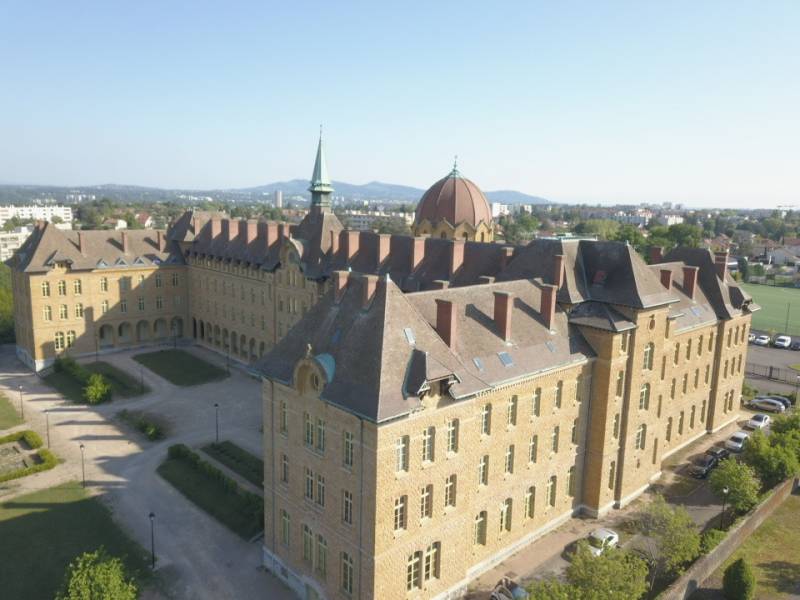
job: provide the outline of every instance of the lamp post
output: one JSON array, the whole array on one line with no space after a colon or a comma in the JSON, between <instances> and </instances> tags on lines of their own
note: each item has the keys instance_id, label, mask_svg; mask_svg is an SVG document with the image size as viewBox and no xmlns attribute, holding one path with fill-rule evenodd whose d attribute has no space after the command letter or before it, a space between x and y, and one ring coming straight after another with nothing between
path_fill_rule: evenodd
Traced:
<instances>
[{"instance_id":1,"label":"lamp post","mask_svg":"<svg viewBox=\"0 0 800 600\"><path fill-rule=\"evenodd\" d=\"M50 443L49 422L49 415L50 409L46 409L45 411L46 421L46 432L47 444L48 450L50 447Z\"/></svg>"},{"instance_id":2,"label":"lamp post","mask_svg":"<svg viewBox=\"0 0 800 600\"><path fill-rule=\"evenodd\" d=\"M18 387L19 401L20 413L21 419L25 420L24 419L24 408L22 394L22 387L21 383Z\"/></svg>"},{"instance_id":3,"label":"lamp post","mask_svg":"<svg viewBox=\"0 0 800 600\"><path fill-rule=\"evenodd\" d=\"M724 522L725 508L727 497L729 493L729 488L725 486L722 490L723 498L722 509L720 517L720 528L723 529L724 527Z\"/></svg>"},{"instance_id":4,"label":"lamp post","mask_svg":"<svg viewBox=\"0 0 800 600\"><path fill-rule=\"evenodd\" d=\"M155 549L154 540L154 526L155 514L150 511L149 516L151 527L151 567L154 571L156 563Z\"/></svg>"},{"instance_id":5,"label":"lamp post","mask_svg":"<svg viewBox=\"0 0 800 600\"><path fill-rule=\"evenodd\" d=\"M140 364L139 371L140 369L140 389L141 393L144 393L143 373L143 365Z\"/></svg>"},{"instance_id":6,"label":"lamp post","mask_svg":"<svg viewBox=\"0 0 800 600\"><path fill-rule=\"evenodd\" d=\"M84 454L85 446L81 442L80 447L81 452L82 468L82 484L84 488L86 487L85 468L85 458Z\"/></svg>"},{"instance_id":7,"label":"lamp post","mask_svg":"<svg viewBox=\"0 0 800 600\"><path fill-rule=\"evenodd\" d=\"M229 376L230 374L230 346L229 344L226 348L226 371Z\"/></svg>"},{"instance_id":8,"label":"lamp post","mask_svg":"<svg viewBox=\"0 0 800 600\"><path fill-rule=\"evenodd\" d=\"M215 411L215 443L219 445L219 403L214 403Z\"/></svg>"}]
</instances>

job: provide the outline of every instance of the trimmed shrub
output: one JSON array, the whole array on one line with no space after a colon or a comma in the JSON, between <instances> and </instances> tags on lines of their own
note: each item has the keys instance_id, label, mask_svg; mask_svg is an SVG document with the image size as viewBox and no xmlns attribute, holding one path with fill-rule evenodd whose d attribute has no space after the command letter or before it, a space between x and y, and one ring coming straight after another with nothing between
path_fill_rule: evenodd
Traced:
<instances>
[{"instance_id":1,"label":"trimmed shrub","mask_svg":"<svg viewBox=\"0 0 800 600\"><path fill-rule=\"evenodd\" d=\"M701 534L701 548L700 552L704 555L710 553L713 549L717 547L726 536L726 532L718 529L713 528L705 531Z\"/></svg>"},{"instance_id":2,"label":"trimmed shrub","mask_svg":"<svg viewBox=\"0 0 800 600\"><path fill-rule=\"evenodd\" d=\"M150 440L154 441L162 439L166 436L165 426L159 422L154 418L142 413L135 411L122 410L119 414L120 419L132 426Z\"/></svg>"},{"instance_id":3,"label":"trimmed shrub","mask_svg":"<svg viewBox=\"0 0 800 600\"><path fill-rule=\"evenodd\" d=\"M90 375L86 386L83 393L84 397L88 404L93 405L105 402L111 399L111 386L102 375L96 373Z\"/></svg>"},{"instance_id":4,"label":"trimmed shrub","mask_svg":"<svg viewBox=\"0 0 800 600\"><path fill-rule=\"evenodd\" d=\"M32 449L40 448L43 444L41 437L34 431L30 430L24 430L0 437L0 444L5 444L22 440Z\"/></svg>"},{"instance_id":5,"label":"trimmed shrub","mask_svg":"<svg viewBox=\"0 0 800 600\"><path fill-rule=\"evenodd\" d=\"M728 600L751 600L755 597L756 579L749 564L744 558L740 558L732 563L725 569L723 577L723 593Z\"/></svg>"},{"instance_id":6,"label":"trimmed shrub","mask_svg":"<svg viewBox=\"0 0 800 600\"><path fill-rule=\"evenodd\" d=\"M4 482L48 470L53 468L58 464L58 460L52 452L46 449L41 449L35 454L40 462L36 464L0 475L0 482Z\"/></svg>"},{"instance_id":7,"label":"trimmed shrub","mask_svg":"<svg viewBox=\"0 0 800 600\"><path fill-rule=\"evenodd\" d=\"M86 385L90 377L90 372L80 365L71 357L60 357L55 360L53 367L55 372L63 372L71 376L83 385Z\"/></svg>"}]
</instances>

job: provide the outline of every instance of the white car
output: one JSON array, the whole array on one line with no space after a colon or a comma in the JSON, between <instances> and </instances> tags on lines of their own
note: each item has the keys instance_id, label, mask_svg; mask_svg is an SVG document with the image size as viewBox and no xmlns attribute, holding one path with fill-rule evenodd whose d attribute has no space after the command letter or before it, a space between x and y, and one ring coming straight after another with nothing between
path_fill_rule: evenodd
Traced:
<instances>
[{"instance_id":1,"label":"white car","mask_svg":"<svg viewBox=\"0 0 800 600\"><path fill-rule=\"evenodd\" d=\"M767 335L759 335L761 336L757 336L753 342L755 345L762 346L768 346L770 342L770 337Z\"/></svg>"},{"instance_id":2,"label":"white car","mask_svg":"<svg viewBox=\"0 0 800 600\"><path fill-rule=\"evenodd\" d=\"M786 409L783 403L773 399L761 397L763 398L756 398L749 403L749 407L769 412L780 413L784 413Z\"/></svg>"},{"instance_id":3,"label":"white car","mask_svg":"<svg viewBox=\"0 0 800 600\"><path fill-rule=\"evenodd\" d=\"M619 536L615 531L605 528L601 528L595 530L590 533L587 539L589 546L589 551L595 556L599 556L607 549L616 547L619 542Z\"/></svg>"},{"instance_id":4,"label":"white car","mask_svg":"<svg viewBox=\"0 0 800 600\"><path fill-rule=\"evenodd\" d=\"M751 429L763 429L769 424L771 420L770 416L765 414L759 413L752 416L747 422L745 426Z\"/></svg>"},{"instance_id":5,"label":"white car","mask_svg":"<svg viewBox=\"0 0 800 600\"><path fill-rule=\"evenodd\" d=\"M755 341L756 337L756 335L752 333L751 333L749 334L748 335L748 342L750 342L751 343Z\"/></svg>"},{"instance_id":6,"label":"white car","mask_svg":"<svg viewBox=\"0 0 800 600\"><path fill-rule=\"evenodd\" d=\"M783 348L785 349L790 347L792 339L788 336L782 335L776 337L773 343L774 347L779 348Z\"/></svg>"},{"instance_id":7,"label":"white car","mask_svg":"<svg viewBox=\"0 0 800 600\"><path fill-rule=\"evenodd\" d=\"M734 452L738 452L742 451L746 442L749 437L748 433L744 431L739 431L730 436L730 437L725 443L725 447L730 450Z\"/></svg>"}]
</instances>

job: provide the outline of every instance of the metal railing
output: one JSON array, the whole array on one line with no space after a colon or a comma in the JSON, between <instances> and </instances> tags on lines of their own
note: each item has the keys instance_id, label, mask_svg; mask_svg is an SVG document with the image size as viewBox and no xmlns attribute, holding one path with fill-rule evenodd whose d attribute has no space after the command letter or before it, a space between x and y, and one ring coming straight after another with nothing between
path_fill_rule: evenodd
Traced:
<instances>
[{"instance_id":1,"label":"metal railing","mask_svg":"<svg viewBox=\"0 0 800 600\"><path fill-rule=\"evenodd\" d=\"M799 385L800 371L791 368L768 365L763 365L747 362L745 366L745 375L754 376L787 383L793 385Z\"/></svg>"}]
</instances>

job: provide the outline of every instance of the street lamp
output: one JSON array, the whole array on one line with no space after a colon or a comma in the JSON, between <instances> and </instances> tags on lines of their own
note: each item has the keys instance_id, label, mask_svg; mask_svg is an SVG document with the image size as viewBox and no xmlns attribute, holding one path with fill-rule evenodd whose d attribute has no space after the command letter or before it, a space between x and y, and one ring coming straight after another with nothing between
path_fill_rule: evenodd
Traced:
<instances>
[{"instance_id":1,"label":"street lamp","mask_svg":"<svg viewBox=\"0 0 800 600\"><path fill-rule=\"evenodd\" d=\"M154 526L155 514L150 511L149 516L151 527L151 567L154 571L156 563L155 549L154 540Z\"/></svg>"},{"instance_id":2,"label":"street lamp","mask_svg":"<svg viewBox=\"0 0 800 600\"><path fill-rule=\"evenodd\" d=\"M24 419L24 408L22 394L22 384L18 385L19 401L21 419L25 420Z\"/></svg>"},{"instance_id":3,"label":"street lamp","mask_svg":"<svg viewBox=\"0 0 800 600\"><path fill-rule=\"evenodd\" d=\"M725 508L727 497L729 493L729 488L724 486L722 490L723 498L722 509L720 517L720 528L723 529L724 527L724 522Z\"/></svg>"},{"instance_id":4,"label":"street lamp","mask_svg":"<svg viewBox=\"0 0 800 600\"><path fill-rule=\"evenodd\" d=\"M45 411L46 421L46 430L47 444L48 450L50 447L50 443L49 422L49 417L50 409L46 409Z\"/></svg>"},{"instance_id":5,"label":"street lamp","mask_svg":"<svg viewBox=\"0 0 800 600\"><path fill-rule=\"evenodd\" d=\"M85 448L84 444L81 443L80 445L82 464L82 484L84 488L86 487L85 468L84 452Z\"/></svg>"},{"instance_id":6,"label":"street lamp","mask_svg":"<svg viewBox=\"0 0 800 600\"><path fill-rule=\"evenodd\" d=\"M216 403L214 404L215 410L215 440L216 444L219 444L219 405L220 404Z\"/></svg>"}]
</instances>

